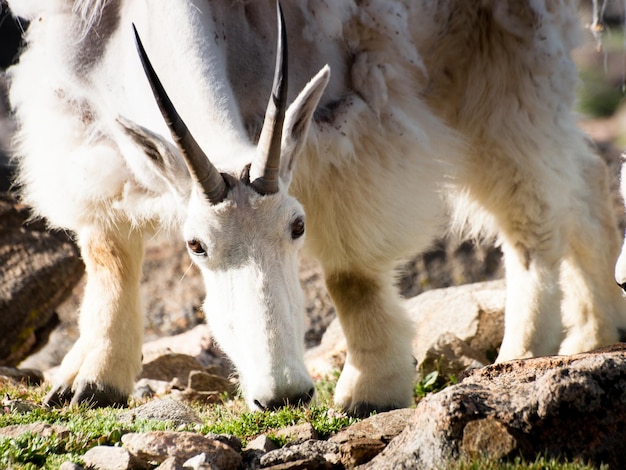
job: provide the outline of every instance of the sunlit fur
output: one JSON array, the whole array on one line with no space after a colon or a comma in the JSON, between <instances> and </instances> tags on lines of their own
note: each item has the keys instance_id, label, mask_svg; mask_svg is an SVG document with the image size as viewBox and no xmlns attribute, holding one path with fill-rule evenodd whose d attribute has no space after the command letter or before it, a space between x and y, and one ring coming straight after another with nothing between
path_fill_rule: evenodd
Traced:
<instances>
[{"instance_id":1,"label":"sunlit fur","mask_svg":"<svg viewBox=\"0 0 626 470\"><path fill-rule=\"evenodd\" d=\"M618 340L618 329L626 326L626 307L611 277L620 242L609 204L606 170L576 126L572 112L576 71L569 54L580 38L574 0L373 0L368 2L283 0L290 50L290 101L301 95L291 107L283 142L280 193L261 197L238 177L251 160L270 90L274 63L275 7L274 1L180 0L47 0L39 14L30 10L29 46L12 72L11 98L20 126L18 159L24 199L54 225L75 230L87 264L88 284L81 312L81 337L62 365L57 390L74 389L74 398L83 399L86 383L127 396L140 367L141 314L136 292L141 261L141 234L161 226L182 230L184 239L201 241L207 254L191 256L203 272L208 296L203 307L216 338L235 362L249 406L262 407L307 395L312 385L302 362L303 307L297 275L297 253L303 240L290 238L292 218L306 214L306 249L320 260L347 339L348 357L336 391L336 404L357 413L409 405L415 370L411 355L412 327L393 286L396 261L426 249L447 224L470 235L496 236L505 253L508 285L505 336L498 360L586 350ZM152 98L133 46L130 24L135 22L157 71L185 122L217 168L238 180L222 205L209 206L192 182ZM22 0L10 2L18 12Z\"/></svg>"},{"instance_id":2,"label":"sunlit fur","mask_svg":"<svg viewBox=\"0 0 626 470\"><path fill-rule=\"evenodd\" d=\"M615 280L622 288L626 293L626 240L622 247L621 252L617 261L615 268ZM622 165L620 179L620 192L624 201L626 201L626 163L625 158L626 157L622 156Z\"/></svg>"}]
</instances>

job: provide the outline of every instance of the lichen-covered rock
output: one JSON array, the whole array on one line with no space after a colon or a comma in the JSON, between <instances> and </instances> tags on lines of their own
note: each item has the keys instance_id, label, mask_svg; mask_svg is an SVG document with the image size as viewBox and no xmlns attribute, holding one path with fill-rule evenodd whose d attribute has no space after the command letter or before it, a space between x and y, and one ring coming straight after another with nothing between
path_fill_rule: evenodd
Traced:
<instances>
[{"instance_id":1,"label":"lichen-covered rock","mask_svg":"<svg viewBox=\"0 0 626 470\"><path fill-rule=\"evenodd\" d=\"M202 421L197 413L191 408L184 404L174 400L165 399L163 400L152 400L141 406L119 413L119 420L123 422L130 421L137 419L168 421L177 426L195 423L202 423Z\"/></svg>"},{"instance_id":2,"label":"lichen-covered rock","mask_svg":"<svg viewBox=\"0 0 626 470\"><path fill-rule=\"evenodd\" d=\"M428 397L420 402L408 427L379 455L363 468L381 469L404 468L424 469L445 468L451 461L474 456L479 452L495 458L505 458L521 455L532 461L539 455L560 458L576 458L596 464L608 464L612 468L620 468L626 458L626 428L623 424L626 419L626 346L622 344L594 352L570 356L546 357L508 362L473 370L458 384Z\"/></svg>"}]
</instances>

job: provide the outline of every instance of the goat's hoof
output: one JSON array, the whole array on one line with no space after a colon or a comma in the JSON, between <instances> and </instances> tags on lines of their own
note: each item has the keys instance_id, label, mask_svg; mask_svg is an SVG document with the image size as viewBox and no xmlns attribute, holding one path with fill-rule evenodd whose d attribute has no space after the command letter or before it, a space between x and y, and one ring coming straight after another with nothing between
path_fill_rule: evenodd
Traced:
<instances>
[{"instance_id":1,"label":"goat's hoof","mask_svg":"<svg viewBox=\"0 0 626 470\"><path fill-rule=\"evenodd\" d=\"M76 391L72 391L71 388L65 385L58 385L53 388L44 399L45 404L52 407L60 407L68 405L77 405L84 404L90 407L95 408L107 407L111 406L116 407L123 407L127 406L128 396L109 386L105 386L90 382L85 382L76 387Z\"/></svg>"},{"instance_id":2,"label":"goat's hoof","mask_svg":"<svg viewBox=\"0 0 626 470\"><path fill-rule=\"evenodd\" d=\"M73 394L70 387L63 385L55 385L51 390L44 399L44 404L51 407L61 407L66 405L70 403Z\"/></svg>"},{"instance_id":3,"label":"goat's hoof","mask_svg":"<svg viewBox=\"0 0 626 470\"><path fill-rule=\"evenodd\" d=\"M358 403L346 409L347 414L352 417L364 419L368 417L373 413L380 413L390 411L394 409L401 408L401 406L389 405L381 406L369 403Z\"/></svg>"},{"instance_id":4,"label":"goat's hoof","mask_svg":"<svg viewBox=\"0 0 626 470\"><path fill-rule=\"evenodd\" d=\"M70 403L72 405L86 404L90 407L96 408L107 407L125 407L128 403L128 396L120 392L116 389L112 387L91 382L84 382L79 384Z\"/></svg>"}]
</instances>

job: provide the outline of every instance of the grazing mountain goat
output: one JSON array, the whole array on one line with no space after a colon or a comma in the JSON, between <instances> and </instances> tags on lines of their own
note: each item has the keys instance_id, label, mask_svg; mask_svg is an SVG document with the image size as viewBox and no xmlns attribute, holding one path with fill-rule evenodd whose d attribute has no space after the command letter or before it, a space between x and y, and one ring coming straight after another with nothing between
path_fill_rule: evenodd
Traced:
<instances>
[{"instance_id":1,"label":"grazing mountain goat","mask_svg":"<svg viewBox=\"0 0 626 470\"><path fill-rule=\"evenodd\" d=\"M282 0L291 62L286 63L285 38L277 42L275 0L47 0L43 2L13 0L10 7L32 21L19 64L12 68L10 97L19 123L18 158L23 199L53 225L75 231L89 276L80 313L80 338L65 358L47 402L54 404L89 401L99 405L126 402L141 366L142 316L138 295L144 234L165 227L180 229L207 285L204 311L213 334L237 367L248 406L267 410L286 403L308 402L314 388L303 362L303 300L296 267L306 222L306 248L320 260L348 345L347 361L336 388L336 404L357 415L410 404L415 368L411 352L413 329L393 285L396 262L426 248L448 220L473 235L496 234L504 250L508 285L505 334L498 360L589 350L618 340L618 329L626 326L625 304L610 277L620 242L610 207L605 165L592 153L571 112L577 73L569 55L579 37L577 6L574 0ZM134 22L148 54L141 54L148 81L135 48Z\"/></svg>"}]
</instances>

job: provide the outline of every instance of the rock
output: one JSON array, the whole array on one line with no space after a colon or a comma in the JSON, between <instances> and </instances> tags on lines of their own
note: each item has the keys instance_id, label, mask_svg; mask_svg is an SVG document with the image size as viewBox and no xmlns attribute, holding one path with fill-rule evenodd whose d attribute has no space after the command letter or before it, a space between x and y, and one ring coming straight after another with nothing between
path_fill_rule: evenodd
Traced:
<instances>
[{"instance_id":1,"label":"rock","mask_svg":"<svg viewBox=\"0 0 626 470\"><path fill-rule=\"evenodd\" d=\"M420 374L424 376L430 372L437 371L442 377L457 376L462 372L468 369L482 367L486 365L490 362L482 352L473 349L465 342L461 340L451 333L445 333L438 337L435 343L426 352L419 366Z\"/></svg>"},{"instance_id":2,"label":"rock","mask_svg":"<svg viewBox=\"0 0 626 470\"><path fill-rule=\"evenodd\" d=\"M261 457L260 464L262 468L270 468L274 470L285 469L309 469L311 470L331 468L339 464L341 460L340 449L338 444L333 442L316 440L310 440L300 444L281 448L267 453Z\"/></svg>"},{"instance_id":3,"label":"rock","mask_svg":"<svg viewBox=\"0 0 626 470\"><path fill-rule=\"evenodd\" d=\"M168 458L155 468L155 470L184 470L184 469L183 465L178 463L177 459L173 457L168 457Z\"/></svg>"},{"instance_id":4,"label":"rock","mask_svg":"<svg viewBox=\"0 0 626 470\"><path fill-rule=\"evenodd\" d=\"M145 362L142 367L142 371L138 378L146 378L154 380L169 381L176 379L182 384L187 384L189 379L190 372L195 371L202 371L205 367L197 361L194 357L185 354L169 353L157 357L148 362Z\"/></svg>"},{"instance_id":5,"label":"rock","mask_svg":"<svg viewBox=\"0 0 626 470\"><path fill-rule=\"evenodd\" d=\"M176 426L195 423L201 424L202 420L194 410L188 406L175 400L165 399L161 400L154 400L135 408L121 412L118 416L119 420L123 422L133 421L139 419L165 421L170 421Z\"/></svg>"},{"instance_id":6,"label":"rock","mask_svg":"<svg viewBox=\"0 0 626 470\"><path fill-rule=\"evenodd\" d=\"M196 433L189 432L155 431L146 433L130 433L122 436L122 444L130 453L144 461L160 463L164 461L169 457L174 457L179 461L183 462L203 452L207 453L217 467L223 470L236 469L240 466L242 459L240 454L227 445Z\"/></svg>"},{"instance_id":7,"label":"rock","mask_svg":"<svg viewBox=\"0 0 626 470\"><path fill-rule=\"evenodd\" d=\"M0 193L0 323L3 328L3 333L0 337L0 365L15 366L28 356L45 345L51 332L60 322L55 310L71 293L73 288L83 276L84 268L76 246L65 233L48 231L42 222L28 222L30 214L26 207L18 203L10 193Z\"/></svg>"},{"instance_id":8,"label":"rock","mask_svg":"<svg viewBox=\"0 0 626 470\"><path fill-rule=\"evenodd\" d=\"M248 442L248 443L244 450L247 451L255 450L264 453L277 449L278 447L275 442L270 439L267 435L261 434L252 440Z\"/></svg>"},{"instance_id":9,"label":"rock","mask_svg":"<svg viewBox=\"0 0 626 470\"><path fill-rule=\"evenodd\" d=\"M328 441L340 444L341 460L344 466L351 468L366 463L380 453L392 439L401 433L411 420L415 411L411 409L399 409L388 412L377 414L350 426L331 437Z\"/></svg>"},{"instance_id":10,"label":"rock","mask_svg":"<svg viewBox=\"0 0 626 470\"><path fill-rule=\"evenodd\" d=\"M59 470L84 470L84 468L72 462L67 461L63 463L59 466Z\"/></svg>"},{"instance_id":11,"label":"rock","mask_svg":"<svg viewBox=\"0 0 626 470\"><path fill-rule=\"evenodd\" d=\"M220 467L215 464L210 456L203 452L189 459L183 464L183 468L187 468L195 470L220 470Z\"/></svg>"},{"instance_id":12,"label":"rock","mask_svg":"<svg viewBox=\"0 0 626 470\"><path fill-rule=\"evenodd\" d=\"M452 462L481 453L494 458L510 458L520 455L531 461L540 456L581 460L595 465L606 464L613 468L620 468L626 458L626 429L623 425L626 419L626 345L620 345L580 355L547 357L507 362L469 371L462 382L424 399L419 403L409 426L379 455L363 467L375 469L409 468L420 469L445 468Z\"/></svg>"},{"instance_id":13,"label":"rock","mask_svg":"<svg viewBox=\"0 0 626 470\"><path fill-rule=\"evenodd\" d=\"M211 392L232 394L235 390L235 385L227 379L218 375L212 374L202 371L191 371L189 374L187 388L201 392Z\"/></svg>"},{"instance_id":14,"label":"rock","mask_svg":"<svg viewBox=\"0 0 626 470\"><path fill-rule=\"evenodd\" d=\"M185 354L175 353L167 353L156 357L144 364L138 383L135 389L135 395L139 397L151 397L160 392L159 394L170 393L174 398L188 402L197 402L205 404L222 403L224 394L233 394L236 388L236 384L225 377L210 372L229 373L219 366L210 366L206 369L196 358ZM162 386L164 381L169 381L166 386ZM175 388L183 391L176 392Z\"/></svg>"},{"instance_id":15,"label":"rock","mask_svg":"<svg viewBox=\"0 0 626 470\"><path fill-rule=\"evenodd\" d=\"M44 380L44 376L42 372L38 370L34 369L19 369L11 367L0 367L0 376L9 378L16 381L25 383L36 386L41 384Z\"/></svg>"},{"instance_id":16,"label":"rock","mask_svg":"<svg viewBox=\"0 0 626 470\"><path fill-rule=\"evenodd\" d=\"M233 449L238 452L242 452L242 445L241 440L237 437L233 435L227 434L220 434L208 433L204 436L210 439L215 440L223 443L227 445Z\"/></svg>"},{"instance_id":17,"label":"rock","mask_svg":"<svg viewBox=\"0 0 626 470\"><path fill-rule=\"evenodd\" d=\"M377 414L354 424L330 437L329 441L341 444L343 444L355 439L362 439L366 438L379 440L385 444L389 443L393 438L400 434L411 421L414 414L414 409L400 409Z\"/></svg>"},{"instance_id":18,"label":"rock","mask_svg":"<svg viewBox=\"0 0 626 470\"><path fill-rule=\"evenodd\" d=\"M2 407L5 412L20 414L26 414L31 412L37 409L45 409L45 406L40 403L26 400L18 399L13 399L7 394L2 401Z\"/></svg>"},{"instance_id":19,"label":"rock","mask_svg":"<svg viewBox=\"0 0 626 470\"><path fill-rule=\"evenodd\" d=\"M146 364L161 356L172 353L177 354L183 354L192 357L205 367L205 371L212 367L217 367L217 369L212 369L212 373L226 377L234 371L231 362L217 346L213 340L208 325L203 323L194 327L187 331L176 335L170 335L151 341L145 343L142 348L143 359ZM187 256L186 253L182 253L182 257ZM221 369L221 372L216 372Z\"/></svg>"},{"instance_id":20,"label":"rock","mask_svg":"<svg viewBox=\"0 0 626 470\"><path fill-rule=\"evenodd\" d=\"M87 468L98 470L136 470L144 468L150 468L147 464L135 458L126 450L120 447L106 446L97 446L88 450L83 456L83 460Z\"/></svg>"},{"instance_id":21,"label":"rock","mask_svg":"<svg viewBox=\"0 0 626 470\"><path fill-rule=\"evenodd\" d=\"M495 359L495 352L502 342L504 327L505 285L504 280L493 281L432 290L406 301L406 306L416 325L416 333L413 344L413 353L419 364L423 362L429 350L439 343L442 336L450 334L464 342L474 351Z\"/></svg>"},{"instance_id":22,"label":"rock","mask_svg":"<svg viewBox=\"0 0 626 470\"><path fill-rule=\"evenodd\" d=\"M299 444L309 440L315 440L319 438L317 433L313 426L309 423L301 423L303 424L293 425L278 430L273 434L277 437L286 439L289 444Z\"/></svg>"},{"instance_id":23,"label":"rock","mask_svg":"<svg viewBox=\"0 0 626 470\"><path fill-rule=\"evenodd\" d=\"M370 461L386 448L386 444L377 439L359 438L350 441L340 446L341 458L342 464L347 468L352 468L366 463Z\"/></svg>"},{"instance_id":24,"label":"rock","mask_svg":"<svg viewBox=\"0 0 626 470\"><path fill-rule=\"evenodd\" d=\"M431 361L425 365L426 370L433 367L433 358L438 354L448 354L447 366L451 372L455 373L468 367L488 363L490 359L494 359L503 337L505 294L505 285L503 280L499 280L428 291L413 298L406 300L405 305L416 326L416 335L413 342L413 354L421 368L425 360ZM311 349L305 353L305 362L311 374L315 377L324 377L336 370L341 370L345 361L346 341L337 318L330 325L319 346ZM461 358L454 356L461 352Z\"/></svg>"},{"instance_id":25,"label":"rock","mask_svg":"<svg viewBox=\"0 0 626 470\"><path fill-rule=\"evenodd\" d=\"M7 438L16 438L25 434L32 434L44 437L50 437L54 435L58 436L60 438L65 438L70 434L70 430L64 426L47 424L47 423L38 422L36 423L17 425L12 425L0 428L0 437Z\"/></svg>"},{"instance_id":26,"label":"rock","mask_svg":"<svg viewBox=\"0 0 626 470\"><path fill-rule=\"evenodd\" d=\"M506 426L490 415L489 417L468 422L463 431L461 447L466 455L471 458L478 458L486 455L493 459L502 459L513 453L517 448L517 441Z\"/></svg>"},{"instance_id":27,"label":"rock","mask_svg":"<svg viewBox=\"0 0 626 470\"><path fill-rule=\"evenodd\" d=\"M137 381L134 388L133 397L139 399L144 399L151 398L155 396L163 396L171 391L171 386L169 381L157 380L142 378Z\"/></svg>"},{"instance_id":28,"label":"rock","mask_svg":"<svg viewBox=\"0 0 626 470\"><path fill-rule=\"evenodd\" d=\"M186 389L182 391L172 390L172 397L187 402L191 404L196 403L205 405L212 404L220 404L224 402L223 398L224 394L219 392L202 392L196 391L192 389Z\"/></svg>"}]
</instances>

